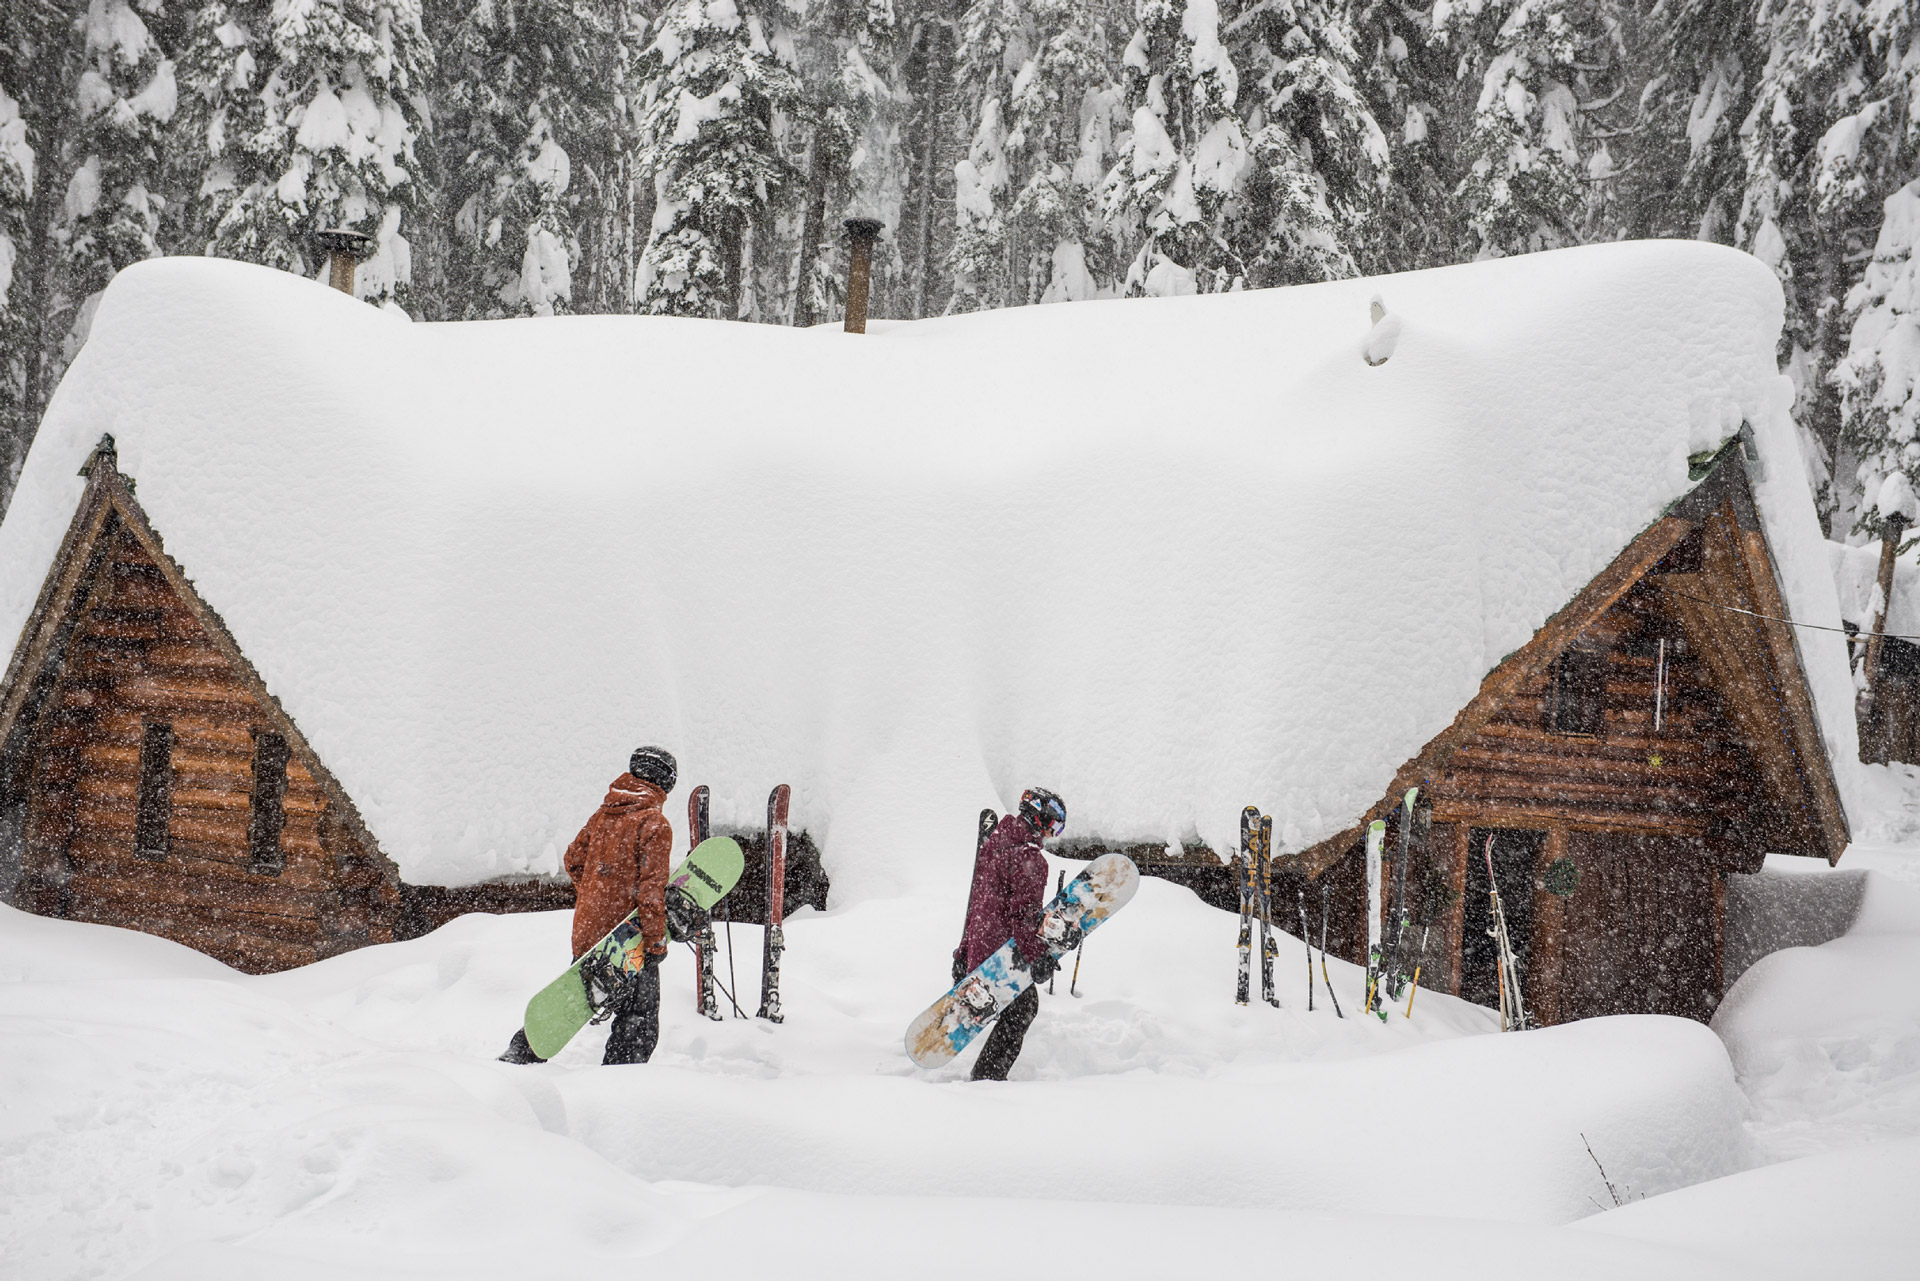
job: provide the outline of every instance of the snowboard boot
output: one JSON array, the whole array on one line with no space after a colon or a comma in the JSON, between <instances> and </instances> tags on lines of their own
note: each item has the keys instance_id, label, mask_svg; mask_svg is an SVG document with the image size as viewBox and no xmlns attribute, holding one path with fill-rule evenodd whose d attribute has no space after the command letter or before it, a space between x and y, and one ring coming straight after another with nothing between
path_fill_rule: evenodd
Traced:
<instances>
[{"instance_id":1,"label":"snowboard boot","mask_svg":"<svg viewBox=\"0 0 1920 1281\"><path fill-rule=\"evenodd\" d=\"M534 1052L529 1043L524 1027L515 1033L506 1051L498 1057L498 1061L522 1065L542 1063L547 1061Z\"/></svg>"}]
</instances>

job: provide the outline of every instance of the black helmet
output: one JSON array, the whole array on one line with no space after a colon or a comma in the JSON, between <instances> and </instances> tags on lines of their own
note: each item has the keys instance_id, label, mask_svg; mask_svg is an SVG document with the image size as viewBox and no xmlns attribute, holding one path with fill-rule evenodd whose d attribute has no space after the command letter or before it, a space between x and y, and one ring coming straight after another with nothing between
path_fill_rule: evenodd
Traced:
<instances>
[{"instance_id":1,"label":"black helmet","mask_svg":"<svg viewBox=\"0 0 1920 1281\"><path fill-rule=\"evenodd\" d=\"M644 746L635 750L630 758L629 771L637 779L655 786L665 793L671 793L677 781L677 764L672 754L663 748L655 746Z\"/></svg>"},{"instance_id":2,"label":"black helmet","mask_svg":"<svg viewBox=\"0 0 1920 1281\"><path fill-rule=\"evenodd\" d=\"M1046 837L1058 837L1064 829L1068 815L1064 803L1056 794L1041 788L1030 788L1023 793L1018 810L1019 816L1032 827Z\"/></svg>"}]
</instances>

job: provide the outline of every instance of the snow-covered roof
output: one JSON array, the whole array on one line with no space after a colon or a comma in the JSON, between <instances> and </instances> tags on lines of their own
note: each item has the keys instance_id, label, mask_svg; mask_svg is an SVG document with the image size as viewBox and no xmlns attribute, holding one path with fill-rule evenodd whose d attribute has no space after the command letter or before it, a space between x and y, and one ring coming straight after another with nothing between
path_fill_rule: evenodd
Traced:
<instances>
[{"instance_id":1,"label":"snow-covered roof","mask_svg":"<svg viewBox=\"0 0 1920 1281\"><path fill-rule=\"evenodd\" d=\"M1071 833L1231 845L1242 805L1266 808L1286 849L1302 848L1351 822L1499 664L1689 486L1687 461L1752 422L1764 460L1757 492L1795 616L1836 624L1837 603L1773 355L1783 306L1772 274L1745 254L1692 242L1650 242L1585 248L1382 278L1239 294L1033 308L875 326L868 335L665 318L601 317L413 325L300 278L226 261L159 259L121 273L50 410L0 534L0 637L18 636L81 493L78 465L106 431L154 526L412 882L456 884L557 867L558 854L637 742L661 742L680 754L683 779L714 786L716 823L755 824L772 783L793 783L796 821L822 838L838 896L904 885L901 868L835 863L835 841L924 823L954 826L956 858L971 854L971 808L1043 783L1068 798ZM1836 768L1856 758L1842 642L1803 631L1800 644Z\"/></svg>"}]
</instances>

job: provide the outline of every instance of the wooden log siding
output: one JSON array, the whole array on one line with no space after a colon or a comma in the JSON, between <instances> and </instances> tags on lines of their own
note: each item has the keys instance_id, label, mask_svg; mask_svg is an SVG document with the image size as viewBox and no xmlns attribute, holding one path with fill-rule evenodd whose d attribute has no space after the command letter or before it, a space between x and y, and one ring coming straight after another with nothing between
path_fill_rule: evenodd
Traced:
<instances>
[{"instance_id":1,"label":"wooden log siding","mask_svg":"<svg viewBox=\"0 0 1920 1281\"><path fill-rule=\"evenodd\" d=\"M1611 638L1614 647L1604 650L1603 731L1595 735L1563 734L1550 730L1551 673L1543 670L1523 680L1487 723L1452 754L1432 785L1435 822L1503 827L1659 831L1722 842L1757 825L1748 800L1757 770L1706 667L1651 587L1642 585L1618 602L1592 631ZM1657 734L1652 727L1657 671L1657 640L1668 639L1663 725Z\"/></svg>"},{"instance_id":2,"label":"wooden log siding","mask_svg":"<svg viewBox=\"0 0 1920 1281\"><path fill-rule=\"evenodd\" d=\"M65 664L34 739L35 771L28 799L28 856L33 909L162 934L252 973L294 966L390 933L395 895L361 841L329 817L329 801L315 777L281 739L250 687L129 528L105 533L106 551L66 649ZM156 726L166 726L170 744L164 852L157 860L137 853L143 750L152 769ZM256 815L256 757L284 762L284 791L276 781L263 792L278 814Z\"/></svg>"}]
</instances>

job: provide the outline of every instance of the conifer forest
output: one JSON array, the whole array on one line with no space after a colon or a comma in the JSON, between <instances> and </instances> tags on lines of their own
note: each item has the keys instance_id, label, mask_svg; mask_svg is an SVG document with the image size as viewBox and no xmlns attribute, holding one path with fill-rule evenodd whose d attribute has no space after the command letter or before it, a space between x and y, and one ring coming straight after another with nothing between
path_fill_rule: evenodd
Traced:
<instances>
[{"instance_id":1,"label":"conifer forest","mask_svg":"<svg viewBox=\"0 0 1920 1281\"><path fill-rule=\"evenodd\" d=\"M1781 361L1833 535L1853 533L1868 488L1896 470L1920 483L1920 8L1910 0L798 0L7 0L0 8L0 510L53 388L85 339L97 296L118 269L157 254L208 254L319 275L315 231L342 226L373 234L379 250L360 270L362 295L426 321L578 313L661 313L805 326L840 316L847 217L880 219L872 313L897 318L1095 298L1250 289L1376 274L1621 238L1694 237L1741 247L1778 272L1788 304Z\"/></svg>"}]
</instances>

